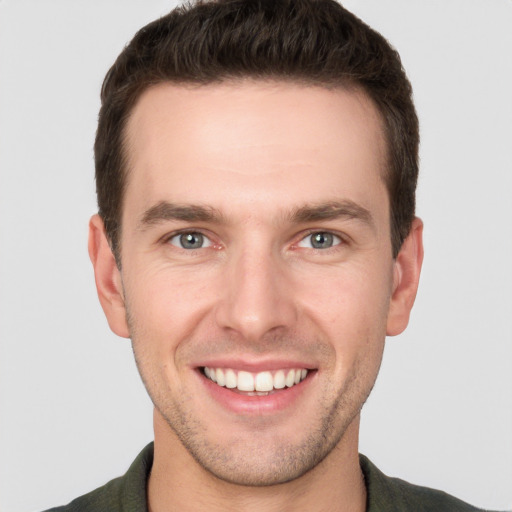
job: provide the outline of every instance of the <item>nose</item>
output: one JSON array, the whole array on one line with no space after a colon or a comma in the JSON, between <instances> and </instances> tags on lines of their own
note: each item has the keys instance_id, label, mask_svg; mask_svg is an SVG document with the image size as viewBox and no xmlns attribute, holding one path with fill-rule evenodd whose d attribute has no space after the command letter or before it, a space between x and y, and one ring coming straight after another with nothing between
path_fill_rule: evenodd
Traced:
<instances>
[{"instance_id":1,"label":"nose","mask_svg":"<svg viewBox=\"0 0 512 512\"><path fill-rule=\"evenodd\" d=\"M271 333L276 334L291 327L297 318L296 309L293 299L293 288L292 281L288 275L285 263L269 249L265 250L247 250L230 258L227 270L222 277L223 285L216 311L216 320L220 328L234 332L243 339L249 342L261 341L264 336Z\"/></svg>"}]
</instances>

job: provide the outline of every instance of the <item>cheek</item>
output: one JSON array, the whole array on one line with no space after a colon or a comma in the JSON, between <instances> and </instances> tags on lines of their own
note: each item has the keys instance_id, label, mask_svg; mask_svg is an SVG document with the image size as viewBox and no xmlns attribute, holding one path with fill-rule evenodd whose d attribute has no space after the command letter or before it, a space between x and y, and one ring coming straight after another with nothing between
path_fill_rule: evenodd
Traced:
<instances>
[{"instance_id":1,"label":"cheek","mask_svg":"<svg viewBox=\"0 0 512 512\"><path fill-rule=\"evenodd\" d=\"M146 269L142 272L129 271L131 279L125 283L126 306L134 353L138 368L144 382L153 399L160 404L170 399L169 389L182 390L179 374L183 367L179 362L180 347L186 339L191 338L207 308L205 301L206 288L203 280L199 280L192 276L187 276L182 272L171 271L156 267Z\"/></svg>"},{"instance_id":2,"label":"cheek","mask_svg":"<svg viewBox=\"0 0 512 512\"><path fill-rule=\"evenodd\" d=\"M331 326L342 331L353 330L362 334L385 325L388 311L391 293L391 273L388 269L378 268L372 269L367 266L320 269L296 287L296 296L303 309L312 317L327 328Z\"/></svg>"},{"instance_id":3,"label":"cheek","mask_svg":"<svg viewBox=\"0 0 512 512\"><path fill-rule=\"evenodd\" d=\"M132 319L137 328L143 328L150 331L159 331L163 334L172 332L176 335L192 328L208 308L214 299L216 287L215 277L211 275L207 276L193 269L174 269L156 266L152 268L147 268L142 272L128 272L132 279L125 283L125 289L127 301Z\"/></svg>"},{"instance_id":4,"label":"cheek","mask_svg":"<svg viewBox=\"0 0 512 512\"><path fill-rule=\"evenodd\" d=\"M364 269L338 269L328 275L316 276L307 287L308 293L303 292L300 294L303 311L298 314L311 320L314 329L319 329L332 346L336 355L331 362L334 370L342 383L352 379L359 380L358 372L364 381L374 379L380 365L385 338L387 318L391 289L389 273L381 267L370 273L366 265ZM310 286L315 283L324 283L320 286Z\"/></svg>"}]
</instances>

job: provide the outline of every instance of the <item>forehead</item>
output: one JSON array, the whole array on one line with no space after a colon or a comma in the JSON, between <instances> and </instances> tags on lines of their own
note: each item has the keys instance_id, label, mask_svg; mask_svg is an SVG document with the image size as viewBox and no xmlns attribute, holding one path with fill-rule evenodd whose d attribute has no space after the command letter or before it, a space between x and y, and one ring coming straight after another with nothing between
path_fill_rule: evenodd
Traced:
<instances>
[{"instance_id":1,"label":"forehead","mask_svg":"<svg viewBox=\"0 0 512 512\"><path fill-rule=\"evenodd\" d=\"M127 123L126 140L128 163L127 188L125 204L138 210L145 209L160 201L183 202L221 207L224 212L251 203L256 208L292 208L303 203L342 199L348 199L369 204L375 200L375 194L386 194L384 182L386 150L381 120L376 109L366 95L356 90L332 89L279 82L244 81L198 86L161 84L145 91L135 106Z\"/></svg>"}]
</instances>

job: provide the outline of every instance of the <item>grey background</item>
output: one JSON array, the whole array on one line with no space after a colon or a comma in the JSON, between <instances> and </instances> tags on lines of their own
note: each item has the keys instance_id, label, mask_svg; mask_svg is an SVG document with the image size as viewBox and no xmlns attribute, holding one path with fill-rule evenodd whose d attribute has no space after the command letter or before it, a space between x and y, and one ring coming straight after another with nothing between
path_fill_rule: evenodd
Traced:
<instances>
[{"instance_id":1,"label":"grey background","mask_svg":"<svg viewBox=\"0 0 512 512\"><path fill-rule=\"evenodd\" d=\"M111 335L96 297L92 271L86 251L87 222L95 207L92 152L101 81L112 61L139 27L169 10L174 2L159 0L92 1L80 0L2 0L0 6L0 511L25 512L63 503L124 472L139 450L152 439L151 406L135 369L129 342ZM426 256L420 290L409 329L400 338L389 338L380 377L362 417L361 448L383 471L417 483L443 489L477 505L499 509L512 508L512 30L512 1L502 0L351 0L344 3L398 47L413 84L422 127L421 173L417 212L425 221Z\"/></svg>"}]
</instances>

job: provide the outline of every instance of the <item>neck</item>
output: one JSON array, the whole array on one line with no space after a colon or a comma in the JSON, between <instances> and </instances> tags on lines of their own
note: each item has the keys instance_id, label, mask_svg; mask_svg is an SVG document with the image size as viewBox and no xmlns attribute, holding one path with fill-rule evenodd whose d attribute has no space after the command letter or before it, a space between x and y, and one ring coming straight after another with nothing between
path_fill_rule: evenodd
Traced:
<instances>
[{"instance_id":1,"label":"neck","mask_svg":"<svg viewBox=\"0 0 512 512\"><path fill-rule=\"evenodd\" d=\"M366 505L366 491L358 457L358 445L359 415L354 419L345 432L341 440L324 460L302 476L289 482L268 486L243 486L221 480L203 468L195 461L158 413L155 413L155 438L154 461L148 485L148 504L150 512L191 512L207 510L211 512L243 511L248 512L283 512L301 510L307 510L312 512L328 510L339 512L364 512Z\"/></svg>"}]
</instances>

